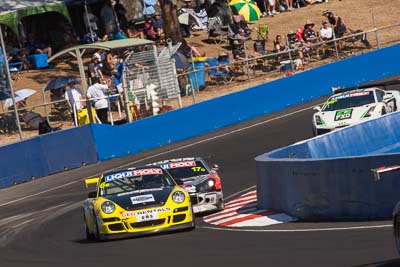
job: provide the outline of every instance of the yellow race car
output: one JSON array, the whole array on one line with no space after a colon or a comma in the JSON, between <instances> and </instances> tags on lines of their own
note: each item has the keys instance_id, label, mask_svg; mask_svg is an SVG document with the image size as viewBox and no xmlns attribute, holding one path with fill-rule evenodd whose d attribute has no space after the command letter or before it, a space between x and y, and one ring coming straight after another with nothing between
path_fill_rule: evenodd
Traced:
<instances>
[{"instance_id":1,"label":"yellow race car","mask_svg":"<svg viewBox=\"0 0 400 267\"><path fill-rule=\"evenodd\" d=\"M159 167L149 166L124 169L106 173L99 177L86 179L86 187L96 184L96 191L90 192L88 197L84 202L83 208L84 214L84 227L87 240L103 240L133 235L140 235L166 231L185 229L193 229L195 226L194 215L189 195L185 190L178 186L174 180L166 171Z\"/></svg>"}]
</instances>

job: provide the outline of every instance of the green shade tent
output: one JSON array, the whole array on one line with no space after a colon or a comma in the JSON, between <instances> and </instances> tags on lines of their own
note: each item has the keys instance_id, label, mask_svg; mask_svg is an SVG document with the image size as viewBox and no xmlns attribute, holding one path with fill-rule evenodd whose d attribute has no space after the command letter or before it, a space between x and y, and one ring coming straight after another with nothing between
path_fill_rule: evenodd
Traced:
<instances>
[{"instance_id":1,"label":"green shade tent","mask_svg":"<svg viewBox=\"0 0 400 267\"><path fill-rule=\"evenodd\" d=\"M44 13L51 12L56 12L62 14L71 24L71 20L66 6L64 1L56 0L2 0L0 6L0 24L3 24L7 26L18 36L19 34L18 30L18 26L22 18L25 17Z\"/></svg>"}]
</instances>

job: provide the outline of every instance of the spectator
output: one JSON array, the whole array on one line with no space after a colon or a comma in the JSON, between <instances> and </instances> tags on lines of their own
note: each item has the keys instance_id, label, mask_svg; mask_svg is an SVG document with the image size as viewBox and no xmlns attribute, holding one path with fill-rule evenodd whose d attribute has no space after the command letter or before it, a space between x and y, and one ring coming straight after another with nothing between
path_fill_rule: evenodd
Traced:
<instances>
[{"instance_id":1,"label":"spectator","mask_svg":"<svg viewBox=\"0 0 400 267\"><path fill-rule=\"evenodd\" d=\"M341 17L333 14L332 12L326 9L327 10L324 10L322 14L327 18L329 22L332 26L335 34L335 37L338 38L342 37L347 31L347 28L345 23Z\"/></svg>"},{"instance_id":2,"label":"spectator","mask_svg":"<svg viewBox=\"0 0 400 267\"><path fill-rule=\"evenodd\" d=\"M83 40L83 42L87 44L92 43L94 43L102 41L97 34L97 33L93 28L92 31L90 31L84 35Z\"/></svg>"},{"instance_id":3,"label":"spectator","mask_svg":"<svg viewBox=\"0 0 400 267\"><path fill-rule=\"evenodd\" d=\"M288 45L290 49L296 49L296 53L300 56L299 57L303 62L304 64L303 44L296 36L296 33L292 31L290 31L287 35L287 39Z\"/></svg>"},{"instance_id":4,"label":"spectator","mask_svg":"<svg viewBox=\"0 0 400 267\"><path fill-rule=\"evenodd\" d=\"M143 0L143 16L150 16L150 17L154 15L155 11L155 7L156 7L158 1L156 0Z\"/></svg>"},{"instance_id":5,"label":"spectator","mask_svg":"<svg viewBox=\"0 0 400 267\"><path fill-rule=\"evenodd\" d=\"M84 99L81 93L80 89L75 87L75 82L69 82L66 90L65 95L66 102L69 110L72 114L72 118L75 124L75 117L77 112L81 111L84 106L84 102L81 101ZM76 123L75 126L79 126Z\"/></svg>"},{"instance_id":6,"label":"spectator","mask_svg":"<svg viewBox=\"0 0 400 267\"><path fill-rule=\"evenodd\" d=\"M287 49L286 45L281 36L282 35L276 35L276 37L274 43L274 48L276 52L279 52L287 50Z\"/></svg>"},{"instance_id":7,"label":"spectator","mask_svg":"<svg viewBox=\"0 0 400 267\"><path fill-rule=\"evenodd\" d=\"M111 0L106 0L104 4L101 9L100 14L100 18L102 19L104 27L104 30L107 35L113 34L118 31L118 28L116 23L116 19L114 13L114 11L112 5Z\"/></svg>"},{"instance_id":8,"label":"spectator","mask_svg":"<svg viewBox=\"0 0 400 267\"><path fill-rule=\"evenodd\" d=\"M114 9L117 16L120 28L124 31L126 31L129 25L128 26L128 21L126 17L127 10L126 9L120 2L120 0L116 0L116 2L114 6Z\"/></svg>"},{"instance_id":9,"label":"spectator","mask_svg":"<svg viewBox=\"0 0 400 267\"><path fill-rule=\"evenodd\" d=\"M200 57L202 56L196 47L190 44L184 39L182 39L182 43L178 50L180 52L186 56L187 58L196 57Z\"/></svg>"},{"instance_id":10,"label":"spectator","mask_svg":"<svg viewBox=\"0 0 400 267\"><path fill-rule=\"evenodd\" d=\"M268 0L267 3L267 7L268 11L267 14L268 16L272 16L273 18L273 16L278 14L281 13L277 11L276 8L276 0Z\"/></svg>"},{"instance_id":11,"label":"spectator","mask_svg":"<svg viewBox=\"0 0 400 267\"><path fill-rule=\"evenodd\" d=\"M163 40L164 38L163 25L163 21L161 17L160 13L156 12L153 17L152 20L153 27L157 34L157 39L159 39Z\"/></svg>"},{"instance_id":12,"label":"spectator","mask_svg":"<svg viewBox=\"0 0 400 267\"><path fill-rule=\"evenodd\" d=\"M146 15L145 17L145 21L143 27L143 32L145 36L146 39L153 40L153 41L157 40L157 32L155 31L153 23L152 18L150 15Z\"/></svg>"},{"instance_id":13,"label":"spectator","mask_svg":"<svg viewBox=\"0 0 400 267\"><path fill-rule=\"evenodd\" d=\"M103 74L101 70L101 66L100 64L101 60L101 56L97 53L95 53L92 58L92 62L88 65L88 69L89 75L88 73L89 81L89 85L94 85L92 84L100 83L103 79Z\"/></svg>"},{"instance_id":14,"label":"spectator","mask_svg":"<svg viewBox=\"0 0 400 267\"><path fill-rule=\"evenodd\" d=\"M313 30L314 25L315 25L311 20L307 20L306 24L304 26L304 30L302 34L302 38L306 47L310 48L308 49L313 49L317 52L316 53L317 58L320 58L319 53L319 47L315 45L318 42L319 38L318 34Z\"/></svg>"},{"instance_id":15,"label":"spectator","mask_svg":"<svg viewBox=\"0 0 400 267\"><path fill-rule=\"evenodd\" d=\"M140 31L136 29L136 26L134 21L131 21L127 30L127 37L130 38L138 38L145 39L145 36L143 31Z\"/></svg>"},{"instance_id":16,"label":"spectator","mask_svg":"<svg viewBox=\"0 0 400 267\"><path fill-rule=\"evenodd\" d=\"M6 90L9 88L8 83L7 75L6 71L5 60L3 52L1 46L0 48L0 90Z\"/></svg>"},{"instance_id":17,"label":"spectator","mask_svg":"<svg viewBox=\"0 0 400 267\"><path fill-rule=\"evenodd\" d=\"M329 24L328 21L323 20L322 22L322 26L320 30L320 36L323 41L328 41L333 39L333 32L332 28Z\"/></svg>"},{"instance_id":18,"label":"spectator","mask_svg":"<svg viewBox=\"0 0 400 267\"><path fill-rule=\"evenodd\" d=\"M109 105L108 102L106 92L107 94L108 89L111 84L111 80L107 79L104 84L98 83L96 83L88 87L87 94L88 98L93 100L94 102L94 107L96 111L97 116L99 119L101 123L108 123L108 116L107 114Z\"/></svg>"},{"instance_id":19,"label":"spectator","mask_svg":"<svg viewBox=\"0 0 400 267\"><path fill-rule=\"evenodd\" d=\"M47 54L49 58L51 57L52 53L52 48L48 45L42 44L44 43L37 42L34 40L34 36L31 32L30 34L29 32L26 44L26 48L28 49L30 54Z\"/></svg>"},{"instance_id":20,"label":"spectator","mask_svg":"<svg viewBox=\"0 0 400 267\"><path fill-rule=\"evenodd\" d=\"M86 31L89 32L90 32L90 29L96 31L98 30L98 26L97 25L98 19L92 12L92 10L90 6L87 6L87 10L83 13L83 18L85 26Z\"/></svg>"}]
</instances>

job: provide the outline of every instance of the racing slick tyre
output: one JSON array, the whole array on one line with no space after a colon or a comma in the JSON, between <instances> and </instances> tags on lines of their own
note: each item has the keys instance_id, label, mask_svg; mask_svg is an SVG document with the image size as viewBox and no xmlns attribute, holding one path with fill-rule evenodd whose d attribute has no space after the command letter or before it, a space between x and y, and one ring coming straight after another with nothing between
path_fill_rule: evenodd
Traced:
<instances>
[{"instance_id":1,"label":"racing slick tyre","mask_svg":"<svg viewBox=\"0 0 400 267\"><path fill-rule=\"evenodd\" d=\"M105 240L104 235L101 234L99 228L97 221L95 221L94 228L94 238L97 242L102 241L104 241Z\"/></svg>"},{"instance_id":2,"label":"racing slick tyre","mask_svg":"<svg viewBox=\"0 0 400 267\"><path fill-rule=\"evenodd\" d=\"M394 227L394 234L397 250L400 255L400 218L398 218L398 215L395 220Z\"/></svg>"},{"instance_id":3,"label":"racing slick tyre","mask_svg":"<svg viewBox=\"0 0 400 267\"><path fill-rule=\"evenodd\" d=\"M220 199L217 204L217 211L221 211L224 210L224 203L222 199Z\"/></svg>"},{"instance_id":4,"label":"racing slick tyre","mask_svg":"<svg viewBox=\"0 0 400 267\"><path fill-rule=\"evenodd\" d=\"M83 218L84 216L83 220L84 218L84 230L87 242L88 241L93 241L94 239L94 235L91 233L90 233L87 223L86 217L84 214Z\"/></svg>"}]
</instances>

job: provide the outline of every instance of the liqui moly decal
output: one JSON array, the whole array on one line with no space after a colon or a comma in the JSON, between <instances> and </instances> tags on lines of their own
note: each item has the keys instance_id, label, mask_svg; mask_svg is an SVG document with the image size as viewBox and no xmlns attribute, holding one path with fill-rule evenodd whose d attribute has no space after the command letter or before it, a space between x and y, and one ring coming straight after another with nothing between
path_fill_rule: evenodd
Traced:
<instances>
[{"instance_id":1,"label":"liqui moly decal","mask_svg":"<svg viewBox=\"0 0 400 267\"><path fill-rule=\"evenodd\" d=\"M185 167L189 167L196 166L196 162L194 161L185 161L181 162L172 162L167 164L163 164L160 166L164 169L180 168Z\"/></svg>"},{"instance_id":2,"label":"liqui moly decal","mask_svg":"<svg viewBox=\"0 0 400 267\"><path fill-rule=\"evenodd\" d=\"M116 180L123 178L130 177L146 175L158 174L162 174L162 169L158 168L153 168L149 169L143 169L127 171L122 172L118 173L111 174L104 177L106 183L107 182L108 182Z\"/></svg>"}]
</instances>

